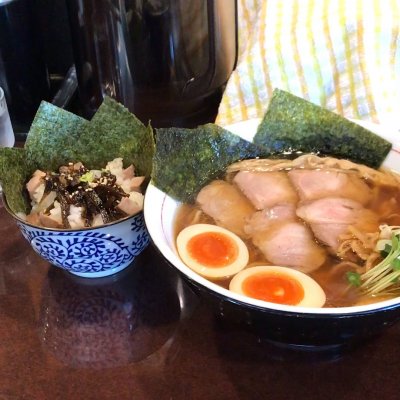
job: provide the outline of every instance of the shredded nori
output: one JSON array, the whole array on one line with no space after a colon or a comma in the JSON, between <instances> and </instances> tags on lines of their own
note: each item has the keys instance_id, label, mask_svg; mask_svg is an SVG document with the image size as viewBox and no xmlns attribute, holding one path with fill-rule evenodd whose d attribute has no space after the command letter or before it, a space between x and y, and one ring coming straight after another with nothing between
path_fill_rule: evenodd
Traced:
<instances>
[{"instance_id":1,"label":"shredded nori","mask_svg":"<svg viewBox=\"0 0 400 400\"><path fill-rule=\"evenodd\" d=\"M164 128L156 130L156 150L153 162L152 179L155 185L175 199L186 202L193 202L199 190L212 180L222 177L227 166L238 160L252 158L266 155L261 148L214 124L206 124L193 129L179 128Z\"/></svg>"},{"instance_id":2,"label":"shredded nori","mask_svg":"<svg viewBox=\"0 0 400 400\"><path fill-rule=\"evenodd\" d=\"M266 113L257 131L253 141L257 144L265 147L266 151L272 154L287 152L293 152L314 153L322 155L328 155L339 158L343 158L375 168L379 167L391 149L391 143L368 130L332 112L303 99L282 90L275 89Z\"/></svg>"},{"instance_id":3,"label":"shredded nori","mask_svg":"<svg viewBox=\"0 0 400 400\"><path fill-rule=\"evenodd\" d=\"M43 198L51 191L56 192L56 199L60 204L62 220L64 228L70 228L68 217L70 214L70 207L73 205L82 209L82 216L85 221L85 226L91 226L93 219L97 214L101 215L103 223L107 223L121 218L127 215L117 208L122 198L130 196L116 183L116 176L107 170L102 170L100 176L89 181L79 179L89 171L83 164L77 167L71 163L67 166L61 166L58 173L52 172L46 172L46 176L44 177L45 191Z\"/></svg>"}]
</instances>

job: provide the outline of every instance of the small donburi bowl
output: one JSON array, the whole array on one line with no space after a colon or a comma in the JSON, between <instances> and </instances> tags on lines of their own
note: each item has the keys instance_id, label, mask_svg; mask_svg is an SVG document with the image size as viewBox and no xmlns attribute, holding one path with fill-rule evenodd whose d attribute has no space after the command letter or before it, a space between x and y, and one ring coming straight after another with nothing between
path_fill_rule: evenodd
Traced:
<instances>
[{"instance_id":1,"label":"small donburi bowl","mask_svg":"<svg viewBox=\"0 0 400 400\"><path fill-rule=\"evenodd\" d=\"M4 207L15 220L23 236L30 244L35 252L50 263L80 277L96 278L111 275L124 269L145 249L149 242L149 236L144 221L143 212L97 227L78 229L57 229L34 226L20 218L9 208L5 197L3 196Z\"/></svg>"}]
</instances>

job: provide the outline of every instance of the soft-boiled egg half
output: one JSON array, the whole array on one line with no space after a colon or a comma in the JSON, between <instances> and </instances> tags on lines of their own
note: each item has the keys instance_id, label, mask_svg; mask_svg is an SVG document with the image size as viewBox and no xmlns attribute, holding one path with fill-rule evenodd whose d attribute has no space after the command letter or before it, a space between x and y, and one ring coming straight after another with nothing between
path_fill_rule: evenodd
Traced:
<instances>
[{"instance_id":1,"label":"soft-boiled egg half","mask_svg":"<svg viewBox=\"0 0 400 400\"><path fill-rule=\"evenodd\" d=\"M288 267L272 266L258 266L254 267L250 267L241 271L232 278L229 288L232 291L245 296L264 301L286 305L308 307L321 307L325 304L326 298L325 292L315 280L303 273Z\"/></svg>"},{"instance_id":2,"label":"soft-boiled egg half","mask_svg":"<svg viewBox=\"0 0 400 400\"><path fill-rule=\"evenodd\" d=\"M177 235L177 247L179 255L185 264L199 274L210 279L221 279L232 276L242 270L247 264L249 259L249 255L247 247L243 241L235 234L221 227L209 224L195 224L185 228Z\"/></svg>"}]
</instances>

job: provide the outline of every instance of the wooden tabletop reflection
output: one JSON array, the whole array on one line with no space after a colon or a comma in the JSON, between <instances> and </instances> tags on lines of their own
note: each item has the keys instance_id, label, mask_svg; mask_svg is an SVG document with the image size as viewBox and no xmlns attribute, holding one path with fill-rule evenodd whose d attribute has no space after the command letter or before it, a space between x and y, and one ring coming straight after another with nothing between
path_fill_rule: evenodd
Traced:
<instances>
[{"instance_id":1,"label":"wooden tabletop reflection","mask_svg":"<svg viewBox=\"0 0 400 400\"><path fill-rule=\"evenodd\" d=\"M111 277L92 280L73 276L49 264L36 255L20 233L15 223L0 205L0 400L39 399L158 399L209 399L230 400L267 398L271 400L290 399L397 399L399 386L397 373L400 367L400 323L388 329L379 337L357 346L328 353L295 351L270 343L248 327L235 325L214 312L207 303L194 292L151 246L127 269Z\"/></svg>"}]
</instances>

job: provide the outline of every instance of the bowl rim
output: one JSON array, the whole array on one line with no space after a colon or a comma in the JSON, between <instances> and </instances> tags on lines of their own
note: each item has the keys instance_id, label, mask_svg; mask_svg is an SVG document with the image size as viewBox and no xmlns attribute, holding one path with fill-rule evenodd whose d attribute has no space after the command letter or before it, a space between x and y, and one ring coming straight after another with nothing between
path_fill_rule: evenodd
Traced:
<instances>
[{"instance_id":1,"label":"bowl rim","mask_svg":"<svg viewBox=\"0 0 400 400\"><path fill-rule=\"evenodd\" d=\"M32 224L21 218L17 214L12 211L7 202L6 196L3 191L1 194L3 206L10 215L19 222L32 228L55 233L59 233L78 232L95 230L113 226L118 224L129 220L138 216L143 215L143 210L136 213L114 221L94 227L72 228L52 228L40 226Z\"/></svg>"},{"instance_id":2,"label":"bowl rim","mask_svg":"<svg viewBox=\"0 0 400 400\"><path fill-rule=\"evenodd\" d=\"M183 263L177 254L175 238L173 240L174 249L171 248L167 238L171 236L165 232L165 209L168 204L168 212L174 214L167 217L173 220L180 203L159 189L150 181L145 193L144 204L144 218L150 236L154 244L165 258L176 268L188 278L206 288L220 297L226 298L230 301L243 304L247 306L265 311L283 312L292 314L349 317L361 314L371 313L380 310L388 310L400 306L400 296L390 299L362 305L342 307L328 307L318 308L281 305L250 298L233 292L218 285L208 280L195 272ZM352 120L393 142L393 148L383 164L393 170L394 160L399 166L400 153L399 149L398 132L394 132L393 127L386 133L381 135L380 126L367 121ZM254 129L261 120L256 118L224 127L239 135L242 128L250 125ZM245 134L244 139L251 140L251 136Z\"/></svg>"}]
</instances>

